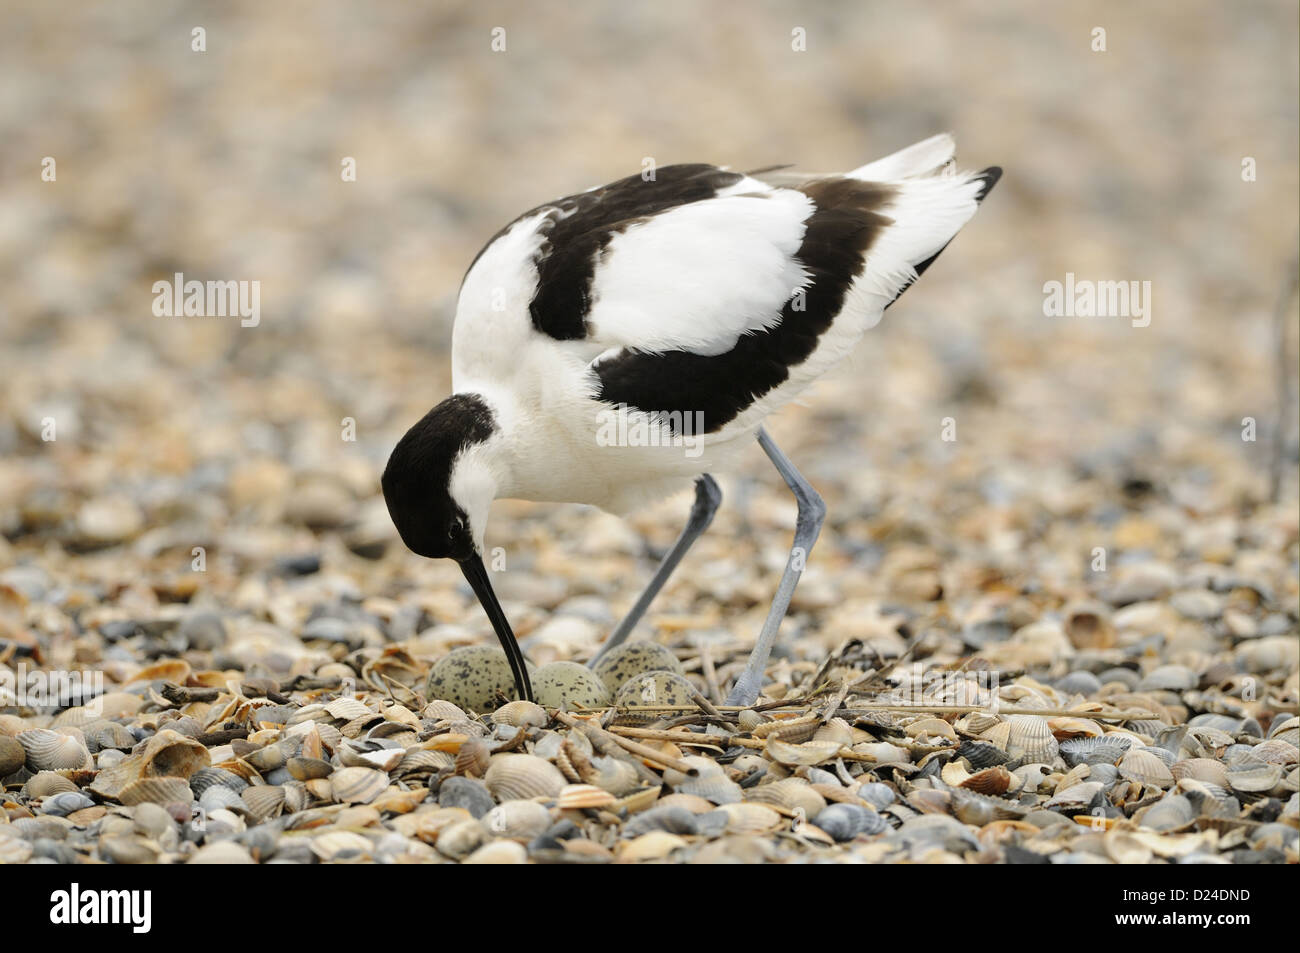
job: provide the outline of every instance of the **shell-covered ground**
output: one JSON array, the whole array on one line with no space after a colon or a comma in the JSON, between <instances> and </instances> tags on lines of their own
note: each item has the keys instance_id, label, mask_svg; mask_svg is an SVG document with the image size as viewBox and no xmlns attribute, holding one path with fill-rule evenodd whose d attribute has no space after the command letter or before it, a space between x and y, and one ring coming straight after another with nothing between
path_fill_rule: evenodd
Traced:
<instances>
[{"instance_id":1,"label":"shell-covered ground","mask_svg":"<svg viewBox=\"0 0 1300 953\"><path fill-rule=\"evenodd\" d=\"M9 4L0 44L0 780L0 862L634 861L1296 862L1300 608L1295 395L1295 308L1284 300L1297 238L1297 9L1283 2L941 8L733 3L540 6ZM488 532L494 584L549 697L499 708L491 627L456 569L406 553L390 525L376 479L401 432L449 391L448 337L458 281L480 244L525 207L639 170L644 159L845 169L945 128L955 132L963 165L1007 170L978 216L839 371L771 422L773 434L829 507L758 705L740 712L720 705L757 632L787 556L795 503L756 447L744 473L720 475L724 506L637 630L634 656L587 680L578 670L632 602L684 521L690 500L678 497L625 521L585 508L498 502ZM156 316L153 283L186 278L261 282L260 319ZM1044 283L1083 280L1150 282L1145 316L1046 316ZM87 706L69 693L85 679L102 696Z\"/></svg>"}]
</instances>

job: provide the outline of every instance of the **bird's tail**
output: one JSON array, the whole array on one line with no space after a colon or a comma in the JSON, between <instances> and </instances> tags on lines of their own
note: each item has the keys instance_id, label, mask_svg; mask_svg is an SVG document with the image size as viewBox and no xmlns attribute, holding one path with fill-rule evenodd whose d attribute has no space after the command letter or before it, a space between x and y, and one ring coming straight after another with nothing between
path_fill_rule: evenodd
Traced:
<instances>
[{"instance_id":1,"label":"bird's tail","mask_svg":"<svg viewBox=\"0 0 1300 953\"><path fill-rule=\"evenodd\" d=\"M851 177L866 181L891 182L938 174L952 169L955 153L955 141L950 133L942 133L923 140L885 157L864 165L847 174Z\"/></svg>"},{"instance_id":2,"label":"bird's tail","mask_svg":"<svg viewBox=\"0 0 1300 953\"><path fill-rule=\"evenodd\" d=\"M886 308L925 271L969 220L1001 176L1001 168L992 166L979 172L959 172L954 165L955 142L950 134L939 134L848 173L854 179L888 184L894 193L888 205L880 211L893 220L872 245L865 270L856 283L858 291L883 299Z\"/></svg>"}]
</instances>

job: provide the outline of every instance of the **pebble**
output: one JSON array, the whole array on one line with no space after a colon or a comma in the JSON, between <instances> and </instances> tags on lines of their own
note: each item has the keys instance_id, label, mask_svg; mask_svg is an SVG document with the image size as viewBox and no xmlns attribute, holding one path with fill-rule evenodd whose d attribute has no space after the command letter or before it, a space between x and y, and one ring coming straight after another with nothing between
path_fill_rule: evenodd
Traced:
<instances>
[{"instance_id":1,"label":"pebble","mask_svg":"<svg viewBox=\"0 0 1300 953\"><path fill-rule=\"evenodd\" d=\"M482 818L497 804L483 781L464 777L454 776L443 780L438 793L438 804L445 808L460 808L466 810L473 818Z\"/></svg>"}]
</instances>

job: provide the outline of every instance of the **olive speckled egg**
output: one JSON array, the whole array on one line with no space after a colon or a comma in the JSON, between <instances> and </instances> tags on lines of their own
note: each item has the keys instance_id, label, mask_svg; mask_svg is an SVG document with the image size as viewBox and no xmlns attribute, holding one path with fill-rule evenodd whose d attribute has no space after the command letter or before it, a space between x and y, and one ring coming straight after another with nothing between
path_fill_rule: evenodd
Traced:
<instances>
[{"instance_id":1,"label":"olive speckled egg","mask_svg":"<svg viewBox=\"0 0 1300 953\"><path fill-rule=\"evenodd\" d=\"M619 646L609 652L594 666L593 670L604 682L611 694L616 693L620 687L630 679L645 672L664 671L682 675L683 669L675 654L663 645L647 641L636 641Z\"/></svg>"},{"instance_id":2,"label":"olive speckled egg","mask_svg":"<svg viewBox=\"0 0 1300 953\"><path fill-rule=\"evenodd\" d=\"M614 706L632 706L653 705L695 707L692 695L694 688L686 678L676 673L663 671L652 671L636 675L621 686L614 698Z\"/></svg>"},{"instance_id":3,"label":"olive speckled egg","mask_svg":"<svg viewBox=\"0 0 1300 953\"><path fill-rule=\"evenodd\" d=\"M556 661L542 666L531 679L537 703L548 708L600 707L609 704L610 692L598 676L581 664L567 661Z\"/></svg>"},{"instance_id":4,"label":"olive speckled egg","mask_svg":"<svg viewBox=\"0 0 1300 953\"><path fill-rule=\"evenodd\" d=\"M429 698L449 701L465 709L480 713L494 709L497 704L496 694L499 689L509 700L518 698L508 658L499 646L469 646L455 649L436 663L430 671L425 692ZM530 682L533 678L534 668L528 664Z\"/></svg>"}]
</instances>

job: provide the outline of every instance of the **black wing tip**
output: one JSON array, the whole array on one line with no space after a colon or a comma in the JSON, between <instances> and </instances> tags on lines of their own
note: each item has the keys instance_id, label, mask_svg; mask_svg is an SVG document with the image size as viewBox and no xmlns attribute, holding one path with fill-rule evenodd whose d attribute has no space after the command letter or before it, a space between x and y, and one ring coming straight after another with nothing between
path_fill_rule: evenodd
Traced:
<instances>
[{"instance_id":1,"label":"black wing tip","mask_svg":"<svg viewBox=\"0 0 1300 953\"><path fill-rule=\"evenodd\" d=\"M983 170L973 178L984 182L980 193L976 197L976 202L982 202L1001 178L1003 171L1001 167L997 166L992 166Z\"/></svg>"}]
</instances>

